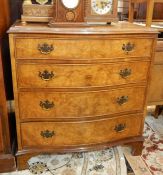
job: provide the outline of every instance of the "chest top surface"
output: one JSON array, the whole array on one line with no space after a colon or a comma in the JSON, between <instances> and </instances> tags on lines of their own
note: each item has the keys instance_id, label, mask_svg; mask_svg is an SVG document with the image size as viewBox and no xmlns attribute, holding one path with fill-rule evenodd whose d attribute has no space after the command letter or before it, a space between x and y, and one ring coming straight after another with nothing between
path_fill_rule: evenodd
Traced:
<instances>
[{"instance_id":1,"label":"chest top surface","mask_svg":"<svg viewBox=\"0 0 163 175\"><path fill-rule=\"evenodd\" d=\"M139 26L138 25L127 22L121 22L113 23L110 25L99 25L93 26L95 25L89 25L81 27L71 26L73 27L59 27L53 28L49 27L47 23L31 23L23 24L20 22L16 22L10 29L8 32L9 33L24 33L47 34L70 34L92 35L96 34L99 35L126 34L146 34L153 33L157 34L158 32L158 30L147 27Z\"/></svg>"}]
</instances>

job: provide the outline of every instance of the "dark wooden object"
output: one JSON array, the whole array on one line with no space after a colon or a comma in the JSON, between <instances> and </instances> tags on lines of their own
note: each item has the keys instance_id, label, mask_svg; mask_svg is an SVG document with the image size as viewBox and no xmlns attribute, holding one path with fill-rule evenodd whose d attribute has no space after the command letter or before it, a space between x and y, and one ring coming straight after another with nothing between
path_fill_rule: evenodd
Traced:
<instances>
[{"instance_id":1,"label":"dark wooden object","mask_svg":"<svg viewBox=\"0 0 163 175\"><path fill-rule=\"evenodd\" d=\"M158 21L163 20L163 3L155 3L154 5L153 14L153 18L152 16L153 21ZM142 3L144 4L139 4L136 15L136 19L146 19L146 17L145 12L147 11L147 7L146 4Z\"/></svg>"},{"instance_id":2,"label":"dark wooden object","mask_svg":"<svg viewBox=\"0 0 163 175\"><path fill-rule=\"evenodd\" d=\"M55 23L74 23L78 22L79 23L84 21L84 12L85 0L80 0L79 3L76 8L72 9L70 9L66 8L63 4L64 3L60 1L62 0L56 0L56 3L54 7L55 8L54 11L54 17Z\"/></svg>"},{"instance_id":3,"label":"dark wooden object","mask_svg":"<svg viewBox=\"0 0 163 175\"><path fill-rule=\"evenodd\" d=\"M15 170L15 159L13 155L11 153L10 132L9 134L9 123L7 107L6 95L5 91L4 78L3 70L2 55L3 57L2 50L2 44L3 46L2 40L6 30L9 26L9 12L8 1L4 0L2 1L1 1L0 20L0 96L1 94L0 103L0 172L11 171Z\"/></svg>"}]
</instances>

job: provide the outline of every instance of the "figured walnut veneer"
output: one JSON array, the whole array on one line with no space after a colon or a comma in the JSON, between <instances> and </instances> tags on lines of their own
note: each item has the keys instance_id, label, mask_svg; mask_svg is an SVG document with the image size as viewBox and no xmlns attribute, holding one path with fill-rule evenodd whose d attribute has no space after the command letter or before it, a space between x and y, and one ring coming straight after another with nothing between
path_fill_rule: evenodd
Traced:
<instances>
[{"instance_id":1,"label":"figured walnut veneer","mask_svg":"<svg viewBox=\"0 0 163 175\"><path fill-rule=\"evenodd\" d=\"M19 108L20 118L26 120L34 118L34 119L39 118L45 119L50 118L76 118L80 119L85 117L88 118L98 116L102 116L117 113L124 112L128 112L133 110L138 111L142 111L142 107L144 103L145 87L136 87L108 90L88 91L80 92L57 92L50 90L50 92L42 92L38 90L35 92L19 92L18 95L20 107ZM44 102L47 100L55 105L47 111L40 106L40 102ZM128 101L121 105L118 102L118 98L122 98L124 95L128 97Z\"/></svg>"},{"instance_id":2,"label":"figured walnut veneer","mask_svg":"<svg viewBox=\"0 0 163 175\"><path fill-rule=\"evenodd\" d=\"M29 24L24 26L18 23L10 29L10 42L15 101L18 142L18 148L17 157L19 169L23 169L27 166L26 161L33 155L45 152L68 152L85 151L103 149L113 146L127 144L132 146L134 155L141 153L143 139L142 135L143 131L146 103L146 96L147 92L157 33L155 30L121 22L111 26L83 27L78 28L72 27L63 28L58 27L53 29L44 24Z\"/></svg>"},{"instance_id":3,"label":"figured walnut veneer","mask_svg":"<svg viewBox=\"0 0 163 175\"><path fill-rule=\"evenodd\" d=\"M84 122L37 122L23 123L21 124L22 140L22 146L23 148L28 147L53 147L55 150L55 147L64 147L62 148L69 146L78 146L82 147L85 145L97 144L102 143L108 140L111 142L125 138L129 138L133 136L139 136L141 132L141 130L142 114L134 114L136 115L119 116L114 118L99 120L95 120ZM54 135L52 137L48 138L42 137L40 136L42 131L47 131L47 127L50 133L54 131ZM124 125L124 129L121 131L117 132L115 127L121 124ZM34 143L32 139L30 138L35 138L35 142ZM133 122L135 125L134 129L133 127Z\"/></svg>"},{"instance_id":4,"label":"figured walnut veneer","mask_svg":"<svg viewBox=\"0 0 163 175\"><path fill-rule=\"evenodd\" d=\"M127 37L123 38L119 37L114 39L113 37L109 38L110 36L106 39L105 38L101 39L95 38L90 39L89 37L85 37L85 38L79 36L66 38L58 38L57 36L53 40L51 36L49 39L43 37L39 37L33 36L31 39L30 35L28 38L16 38L15 41L15 57L19 59L36 59L40 58L55 59L55 58L60 59L82 60L87 59L97 59L101 58L106 59L118 58L139 57L148 57L151 55L152 43L152 39L147 38L141 38L134 36ZM39 44L49 43L48 44L50 48L51 44L54 48L49 54L42 54L38 48ZM127 45L129 43L134 44L134 49L129 52L127 52L122 49L123 45Z\"/></svg>"},{"instance_id":5,"label":"figured walnut veneer","mask_svg":"<svg viewBox=\"0 0 163 175\"><path fill-rule=\"evenodd\" d=\"M80 88L99 87L116 85L120 85L132 83L136 83L144 81L147 81L147 75L149 67L150 62L147 60L141 62L137 61L123 62L118 62L117 64L111 63L106 63L96 64L98 63L90 64L58 64L52 63L47 64L35 63L36 64L28 63L21 63L17 65L17 72L18 84L19 88L31 88L29 87L38 88ZM50 76L52 73L53 77L52 78L48 77L50 79L47 81L43 81L44 77L40 76L40 74L46 76L46 74ZM129 75L125 75L126 70L130 71ZM141 72L139 71L140 65L142 68ZM124 76L123 74L124 71Z\"/></svg>"}]
</instances>

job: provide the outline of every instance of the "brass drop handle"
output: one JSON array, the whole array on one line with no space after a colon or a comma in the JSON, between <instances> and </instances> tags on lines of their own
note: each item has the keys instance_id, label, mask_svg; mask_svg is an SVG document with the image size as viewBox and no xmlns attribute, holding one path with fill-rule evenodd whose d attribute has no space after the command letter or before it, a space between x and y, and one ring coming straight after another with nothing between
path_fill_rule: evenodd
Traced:
<instances>
[{"instance_id":1,"label":"brass drop handle","mask_svg":"<svg viewBox=\"0 0 163 175\"><path fill-rule=\"evenodd\" d=\"M40 101L40 107L44 110L49 110L53 108L54 108L55 104L54 106L54 102L50 102L47 100L43 101Z\"/></svg>"},{"instance_id":2,"label":"brass drop handle","mask_svg":"<svg viewBox=\"0 0 163 175\"><path fill-rule=\"evenodd\" d=\"M127 54L132 51L134 50L135 46L136 45L129 42L127 44L123 44L122 46L122 50L125 51L126 55Z\"/></svg>"},{"instance_id":3,"label":"brass drop handle","mask_svg":"<svg viewBox=\"0 0 163 175\"><path fill-rule=\"evenodd\" d=\"M40 72L40 70L38 75L41 79L45 81L49 81L53 79L55 75L54 74L52 70L51 72L47 70L42 71L44 72Z\"/></svg>"},{"instance_id":4,"label":"brass drop handle","mask_svg":"<svg viewBox=\"0 0 163 175\"><path fill-rule=\"evenodd\" d=\"M52 138L55 134L55 132L54 131L44 130L46 131L41 131L40 134L43 138Z\"/></svg>"},{"instance_id":5,"label":"brass drop handle","mask_svg":"<svg viewBox=\"0 0 163 175\"><path fill-rule=\"evenodd\" d=\"M128 68L124 68L126 69L120 70L119 74L122 78L126 78L130 76L132 74L132 70Z\"/></svg>"},{"instance_id":6,"label":"brass drop handle","mask_svg":"<svg viewBox=\"0 0 163 175\"><path fill-rule=\"evenodd\" d=\"M115 126L114 130L117 132L121 132L125 130L126 126L126 124L119 124Z\"/></svg>"},{"instance_id":7,"label":"brass drop handle","mask_svg":"<svg viewBox=\"0 0 163 175\"><path fill-rule=\"evenodd\" d=\"M122 97L118 97L116 101L119 105L122 105L126 103L127 101L128 103L128 98L129 100L128 96L120 96Z\"/></svg>"},{"instance_id":8,"label":"brass drop handle","mask_svg":"<svg viewBox=\"0 0 163 175\"><path fill-rule=\"evenodd\" d=\"M46 55L51 53L54 49L53 45L52 44L50 45L46 43L42 43L44 44L38 44L38 49L42 55L43 54Z\"/></svg>"}]
</instances>

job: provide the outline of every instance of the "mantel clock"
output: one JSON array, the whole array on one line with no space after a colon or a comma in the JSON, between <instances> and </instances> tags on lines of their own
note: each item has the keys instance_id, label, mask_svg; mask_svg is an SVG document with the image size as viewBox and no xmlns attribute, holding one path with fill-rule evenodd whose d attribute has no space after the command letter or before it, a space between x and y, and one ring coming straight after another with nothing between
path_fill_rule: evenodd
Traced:
<instances>
[{"instance_id":1,"label":"mantel clock","mask_svg":"<svg viewBox=\"0 0 163 175\"><path fill-rule=\"evenodd\" d=\"M58 23L72 23L79 22L79 23L84 21L84 7L85 3L84 5L85 0L56 0L56 4L54 12L55 12L55 22Z\"/></svg>"},{"instance_id":2,"label":"mantel clock","mask_svg":"<svg viewBox=\"0 0 163 175\"><path fill-rule=\"evenodd\" d=\"M54 24L54 26L58 24L63 24L61 25L68 24L81 24L81 25L89 23L98 23L102 22L107 23L114 21L117 19L117 0L56 0L56 3L54 12L54 16L55 16L51 22L51 24Z\"/></svg>"},{"instance_id":3,"label":"mantel clock","mask_svg":"<svg viewBox=\"0 0 163 175\"><path fill-rule=\"evenodd\" d=\"M86 7L85 11L86 15L85 17L85 21L90 22L107 22L105 23L111 22L117 20L117 0L86 0Z\"/></svg>"}]
</instances>

